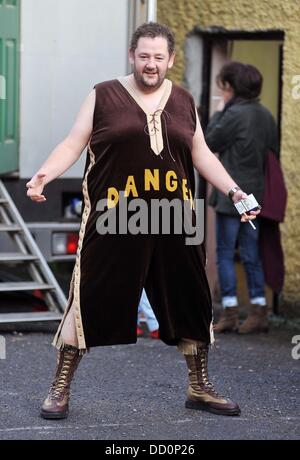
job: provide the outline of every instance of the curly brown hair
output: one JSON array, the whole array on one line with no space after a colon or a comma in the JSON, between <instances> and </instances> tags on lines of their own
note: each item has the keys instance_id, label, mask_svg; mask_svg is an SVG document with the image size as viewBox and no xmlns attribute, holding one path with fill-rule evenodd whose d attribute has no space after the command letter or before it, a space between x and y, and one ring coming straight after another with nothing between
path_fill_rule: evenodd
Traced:
<instances>
[{"instance_id":1,"label":"curly brown hair","mask_svg":"<svg viewBox=\"0 0 300 460\"><path fill-rule=\"evenodd\" d=\"M131 39L130 46L130 50L134 51L137 47L138 41L141 37L151 37L149 38L161 37L159 36L166 38L168 45L168 50L170 55L174 53L175 47L175 41L174 36L172 32L168 26L154 22L148 22L150 23L145 23L138 27L133 34Z\"/></svg>"}]
</instances>

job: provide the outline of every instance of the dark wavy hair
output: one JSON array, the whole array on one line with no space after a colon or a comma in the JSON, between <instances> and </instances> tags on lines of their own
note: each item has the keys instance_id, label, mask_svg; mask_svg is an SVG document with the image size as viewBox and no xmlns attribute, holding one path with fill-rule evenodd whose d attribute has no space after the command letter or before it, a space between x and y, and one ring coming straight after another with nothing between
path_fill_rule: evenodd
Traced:
<instances>
[{"instance_id":1,"label":"dark wavy hair","mask_svg":"<svg viewBox=\"0 0 300 460\"><path fill-rule=\"evenodd\" d=\"M174 36L172 32L168 26L164 25L154 22L148 22L150 23L145 23L138 27L133 34L131 40L130 44L130 48L133 52L137 47L139 38L144 37L151 37L149 38L161 37L159 36L166 38L168 45L168 49L170 56L174 52L175 48L175 41Z\"/></svg>"},{"instance_id":2,"label":"dark wavy hair","mask_svg":"<svg viewBox=\"0 0 300 460\"><path fill-rule=\"evenodd\" d=\"M222 68L217 78L217 83L220 88L224 88L225 84L229 83L233 90L235 97L240 97L246 99L253 99L257 98L260 94L262 89L263 79L262 75L259 70L255 67L251 65L233 61Z\"/></svg>"}]
</instances>

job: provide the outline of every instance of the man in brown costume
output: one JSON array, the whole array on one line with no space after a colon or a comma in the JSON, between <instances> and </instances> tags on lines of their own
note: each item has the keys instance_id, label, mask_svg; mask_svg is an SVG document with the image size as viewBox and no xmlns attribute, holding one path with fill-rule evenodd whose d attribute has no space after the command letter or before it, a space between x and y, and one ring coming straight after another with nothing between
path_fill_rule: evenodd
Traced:
<instances>
[{"instance_id":1,"label":"man in brown costume","mask_svg":"<svg viewBox=\"0 0 300 460\"><path fill-rule=\"evenodd\" d=\"M88 152L82 188L83 198L82 218L76 260L72 277L67 308L53 342L58 351L56 374L41 412L42 417L56 419L65 418L68 414L68 405L71 380L83 354L93 346L136 343L137 306L144 286L159 323L161 341L169 345L177 345L187 361L189 380L186 408L206 410L221 415L240 415L240 408L236 403L218 394L208 378L207 359L209 345L213 343L211 298L205 272L205 259L202 244L186 245L184 235L143 233L135 234L103 234L99 231L98 220L101 213L97 204L101 200L107 201L107 209L117 208L122 191L127 200L142 199L148 204L153 200L162 199L194 202L194 167L211 183L225 194L230 192L234 202L246 197L206 145L192 97L188 92L164 77L174 62L174 37L167 27L153 22L141 26L133 33L129 53L133 74L97 84L85 100L70 134L54 150L40 169L27 184L27 195L39 204L46 200L43 191L45 185L62 174L76 161L87 145ZM257 217L254 212L241 220L246 221Z\"/></svg>"}]
</instances>

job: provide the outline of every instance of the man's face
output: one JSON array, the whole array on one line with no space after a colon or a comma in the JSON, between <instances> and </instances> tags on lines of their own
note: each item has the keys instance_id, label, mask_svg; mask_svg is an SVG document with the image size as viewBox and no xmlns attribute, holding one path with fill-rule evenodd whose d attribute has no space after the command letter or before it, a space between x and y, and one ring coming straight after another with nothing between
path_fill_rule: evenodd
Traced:
<instances>
[{"instance_id":1,"label":"man's face","mask_svg":"<svg viewBox=\"0 0 300 460\"><path fill-rule=\"evenodd\" d=\"M148 90L159 88L163 82L167 72L173 65L174 59L174 53L170 56L168 49L168 43L166 38L162 37L157 37L153 38L149 37L142 37L138 39L137 49L129 51L129 56L130 62L133 66L133 71L136 82L141 89Z\"/></svg>"}]
</instances>

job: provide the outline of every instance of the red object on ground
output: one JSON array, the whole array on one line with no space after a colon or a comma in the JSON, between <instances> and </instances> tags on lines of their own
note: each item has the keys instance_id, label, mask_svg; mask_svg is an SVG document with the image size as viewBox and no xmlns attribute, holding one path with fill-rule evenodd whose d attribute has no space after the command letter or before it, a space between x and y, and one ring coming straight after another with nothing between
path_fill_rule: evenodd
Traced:
<instances>
[{"instance_id":1,"label":"red object on ground","mask_svg":"<svg viewBox=\"0 0 300 460\"><path fill-rule=\"evenodd\" d=\"M149 336L153 339L159 339L159 330L155 330L151 332L150 332Z\"/></svg>"},{"instance_id":2,"label":"red object on ground","mask_svg":"<svg viewBox=\"0 0 300 460\"><path fill-rule=\"evenodd\" d=\"M33 291L33 293L34 297L41 300L41 304L35 304L33 308L33 311L47 311L48 309L45 302L44 297L44 295L41 290L37 289Z\"/></svg>"},{"instance_id":3,"label":"red object on ground","mask_svg":"<svg viewBox=\"0 0 300 460\"><path fill-rule=\"evenodd\" d=\"M144 331L138 326L137 327L137 337L142 337L144 335Z\"/></svg>"}]
</instances>

